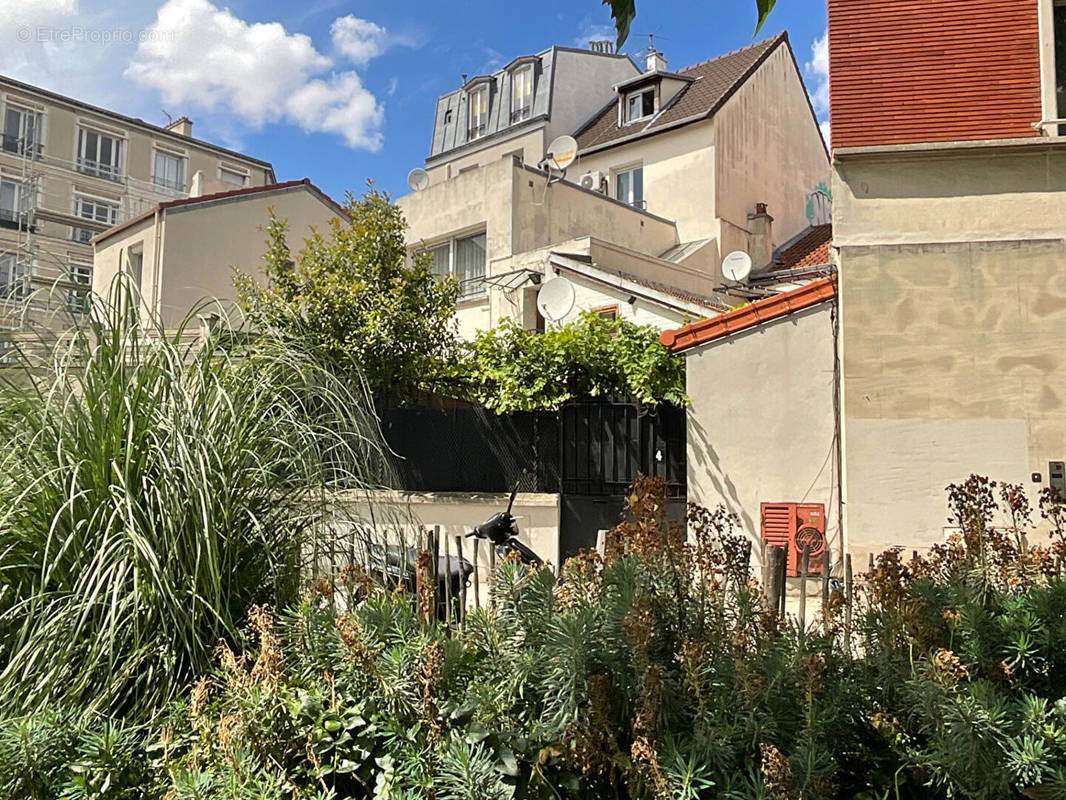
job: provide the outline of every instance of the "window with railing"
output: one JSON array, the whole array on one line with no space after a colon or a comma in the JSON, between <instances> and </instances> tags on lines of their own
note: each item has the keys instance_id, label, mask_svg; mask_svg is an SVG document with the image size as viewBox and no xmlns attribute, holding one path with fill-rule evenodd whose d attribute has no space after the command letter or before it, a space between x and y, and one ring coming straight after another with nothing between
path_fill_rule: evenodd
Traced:
<instances>
[{"instance_id":1,"label":"window with railing","mask_svg":"<svg viewBox=\"0 0 1066 800\"><path fill-rule=\"evenodd\" d=\"M110 227L116 224L118 220L119 204L105 199L88 196L78 195L75 198L75 215L82 218L99 224L105 227ZM101 230L94 228L72 227L73 240L82 243L87 243Z\"/></svg>"},{"instance_id":2,"label":"window with railing","mask_svg":"<svg viewBox=\"0 0 1066 800\"><path fill-rule=\"evenodd\" d=\"M30 271L28 263L16 253L7 252L0 255L0 300L13 300L25 298L29 293L29 281Z\"/></svg>"},{"instance_id":3,"label":"window with railing","mask_svg":"<svg viewBox=\"0 0 1066 800\"><path fill-rule=\"evenodd\" d=\"M5 109L3 122L2 141L2 148L4 152L36 158L40 157L42 151L41 138L41 114L33 110L19 107L9 103Z\"/></svg>"},{"instance_id":4,"label":"window with railing","mask_svg":"<svg viewBox=\"0 0 1066 800\"><path fill-rule=\"evenodd\" d=\"M85 174L118 181L122 176L121 161L122 139L87 129L78 129L78 155L77 166L79 171Z\"/></svg>"},{"instance_id":5,"label":"window with railing","mask_svg":"<svg viewBox=\"0 0 1066 800\"><path fill-rule=\"evenodd\" d=\"M29 210L28 204L29 196L25 186L19 181L8 179L0 179L0 227L13 228L21 228L26 222L26 215Z\"/></svg>"},{"instance_id":6,"label":"window with railing","mask_svg":"<svg viewBox=\"0 0 1066 800\"><path fill-rule=\"evenodd\" d=\"M451 275L458 280L460 287L460 301L479 298L487 293L487 285L485 280L486 262L486 233L479 234L453 239L426 249L432 258L432 272L440 277Z\"/></svg>"},{"instance_id":7,"label":"window with railing","mask_svg":"<svg viewBox=\"0 0 1066 800\"><path fill-rule=\"evenodd\" d=\"M70 267L69 280L73 286L69 289L67 303L69 310L78 313L89 313L91 302L92 272L92 265L85 263L72 263Z\"/></svg>"},{"instance_id":8,"label":"window with railing","mask_svg":"<svg viewBox=\"0 0 1066 800\"><path fill-rule=\"evenodd\" d=\"M530 118L532 110L534 79L534 64L527 64L513 70L511 74L511 113L510 117L511 123L519 122Z\"/></svg>"},{"instance_id":9,"label":"window with railing","mask_svg":"<svg viewBox=\"0 0 1066 800\"><path fill-rule=\"evenodd\" d=\"M469 120L468 131L468 139L476 139L486 133L489 113L489 88L487 84L482 84L468 92L468 116Z\"/></svg>"},{"instance_id":10,"label":"window with railing","mask_svg":"<svg viewBox=\"0 0 1066 800\"><path fill-rule=\"evenodd\" d=\"M154 155L153 176L153 184L172 190L181 191L185 189L185 157L175 154L160 150L156 150Z\"/></svg>"}]
</instances>

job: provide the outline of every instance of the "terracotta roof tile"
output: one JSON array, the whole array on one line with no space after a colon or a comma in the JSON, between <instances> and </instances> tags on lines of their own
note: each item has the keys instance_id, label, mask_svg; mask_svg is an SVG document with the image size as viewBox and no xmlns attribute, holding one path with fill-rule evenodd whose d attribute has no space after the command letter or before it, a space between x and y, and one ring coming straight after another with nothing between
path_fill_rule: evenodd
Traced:
<instances>
[{"instance_id":1,"label":"terracotta roof tile","mask_svg":"<svg viewBox=\"0 0 1066 800\"><path fill-rule=\"evenodd\" d=\"M830 249L832 238L832 224L824 224L811 227L807 232L781 250L776 256L774 264L774 270L789 270L807 267L814 267L827 265L831 264Z\"/></svg>"},{"instance_id":2,"label":"terracotta roof tile","mask_svg":"<svg viewBox=\"0 0 1066 800\"><path fill-rule=\"evenodd\" d=\"M791 314L835 297L837 293L837 280L835 275L806 284L794 290L763 299L722 314L673 330L664 331L660 337L661 343L675 352L680 352Z\"/></svg>"},{"instance_id":3,"label":"terracotta roof tile","mask_svg":"<svg viewBox=\"0 0 1066 800\"><path fill-rule=\"evenodd\" d=\"M680 70L678 75L696 79L686 85L668 105L643 125L618 126L617 99L613 101L579 131L575 136L581 150L603 146L625 138L653 134L689 118L694 121L708 117L742 84L751 73L778 44L787 43L787 34L783 32L777 36L733 52Z\"/></svg>"}]
</instances>

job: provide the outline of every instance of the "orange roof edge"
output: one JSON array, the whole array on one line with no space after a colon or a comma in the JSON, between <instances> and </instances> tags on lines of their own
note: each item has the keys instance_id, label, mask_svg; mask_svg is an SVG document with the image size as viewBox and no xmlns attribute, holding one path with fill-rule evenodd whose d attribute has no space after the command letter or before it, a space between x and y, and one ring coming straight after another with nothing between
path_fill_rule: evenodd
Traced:
<instances>
[{"instance_id":1,"label":"orange roof edge","mask_svg":"<svg viewBox=\"0 0 1066 800\"><path fill-rule=\"evenodd\" d=\"M835 297L837 293L837 276L832 275L787 292L757 301L749 305L673 330L664 331L660 337L660 342L675 353L728 336L807 308Z\"/></svg>"}]
</instances>

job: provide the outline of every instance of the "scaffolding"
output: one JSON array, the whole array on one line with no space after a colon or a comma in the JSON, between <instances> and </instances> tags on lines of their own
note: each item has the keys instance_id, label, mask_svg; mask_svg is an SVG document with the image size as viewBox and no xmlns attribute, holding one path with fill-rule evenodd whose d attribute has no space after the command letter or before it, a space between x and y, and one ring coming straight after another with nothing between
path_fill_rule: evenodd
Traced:
<instances>
[{"instance_id":1,"label":"scaffolding","mask_svg":"<svg viewBox=\"0 0 1066 800\"><path fill-rule=\"evenodd\" d=\"M15 137L4 134L1 156L8 156L3 162L16 185L12 219L6 227L15 229L15 246L0 249L0 328L22 328L33 321L28 309L47 312L87 310L91 281L92 254L88 247L92 236L153 209L159 203L188 196L184 190L134 178L110 165L101 165L86 159L68 160L46 155L37 139L38 127L33 125L29 136ZM84 206L95 202L110 209L104 217L84 214ZM41 222L61 227L68 235L49 235L41 231ZM71 257L71 252L84 251L81 259ZM11 157L17 157L17 167L11 164ZM80 178L88 188L84 189L78 186Z\"/></svg>"}]
</instances>

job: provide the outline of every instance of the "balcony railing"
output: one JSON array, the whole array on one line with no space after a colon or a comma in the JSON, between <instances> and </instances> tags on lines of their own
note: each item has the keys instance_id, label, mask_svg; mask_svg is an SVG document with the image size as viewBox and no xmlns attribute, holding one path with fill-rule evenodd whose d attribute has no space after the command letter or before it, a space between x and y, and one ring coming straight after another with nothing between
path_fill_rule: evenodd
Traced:
<instances>
[{"instance_id":1,"label":"balcony railing","mask_svg":"<svg viewBox=\"0 0 1066 800\"><path fill-rule=\"evenodd\" d=\"M468 140L473 140L482 136L486 133L487 127L487 123L482 123L468 128L467 135Z\"/></svg>"},{"instance_id":2,"label":"balcony railing","mask_svg":"<svg viewBox=\"0 0 1066 800\"><path fill-rule=\"evenodd\" d=\"M460 281L460 288L459 301L475 299L487 295L487 284L485 276L481 276Z\"/></svg>"},{"instance_id":3,"label":"balcony railing","mask_svg":"<svg viewBox=\"0 0 1066 800\"><path fill-rule=\"evenodd\" d=\"M0 147L4 152L20 156L26 155L35 160L40 158L43 152L43 144L32 141L28 141L23 138L10 134L5 133L0 135Z\"/></svg>"},{"instance_id":4,"label":"balcony railing","mask_svg":"<svg viewBox=\"0 0 1066 800\"><path fill-rule=\"evenodd\" d=\"M531 115L531 106L527 105L511 111L510 120L512 124L528 119Z\"/></svg>"},{"instance_id":5,"label":"balcony railing","mask_svg":"<svg viewBox=\"0 0 1066 800\"><path fill-rule=\"evenodd\" d=\"M122 181L122 174L120 168L111 164L84 158L79 158L77 162L77 169L81 173L114 181Z\"/></svg>"}]
</instances>

